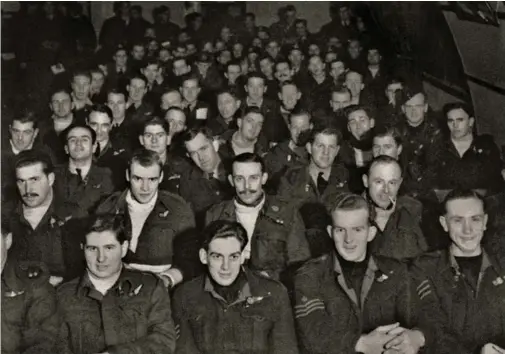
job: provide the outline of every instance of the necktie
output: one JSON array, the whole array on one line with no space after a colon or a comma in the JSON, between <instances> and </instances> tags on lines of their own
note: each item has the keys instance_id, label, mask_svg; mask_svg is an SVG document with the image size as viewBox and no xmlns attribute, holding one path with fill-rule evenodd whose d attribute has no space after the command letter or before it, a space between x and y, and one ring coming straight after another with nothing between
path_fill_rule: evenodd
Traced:
<instances>
[{"instance_id":1,"label":"necktie","mask_svg":"<svg viewBox=\"0 0 505 354\"><path fill-rule=\"evenodd\" d=\"M78 184L81 184L83 181L82 173L82 169L78 168L76 168L76 172L78 179Z\"/></svg>"},{"instance_id":2,"label":"necktie","mask_svg":"<svg viewBox=\"0 0 505 354\"><path fill-rule=\"evenodd\" d=\"M95 158L99 158L100 156L101 151L100 144L97 143L97 147L95 152L94 155Z\"/></svg>"},{"instance_id":3,"label":"necktie","mask_svg":"<svg viewBox=\"0 0 505 354\"><path fill-rule=\"evenodd\" d=\"M328 181L324 179L323 175L323 171L318 174L317 183L317 188L320 195L322 195L328 185Z\"/></svg>"}]
</instances>

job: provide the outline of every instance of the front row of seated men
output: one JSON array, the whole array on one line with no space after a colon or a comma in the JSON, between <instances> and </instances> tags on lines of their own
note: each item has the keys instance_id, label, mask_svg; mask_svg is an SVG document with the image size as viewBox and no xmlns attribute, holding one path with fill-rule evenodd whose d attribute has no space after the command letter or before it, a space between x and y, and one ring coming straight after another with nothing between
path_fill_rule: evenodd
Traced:
<instances>
[{"instance_id":1,"label":"front row of seated men","mask_svg":"<svg viewBox=\"0 0 505 354\"><path fill-rule=\"evenodd\" d=\"M454 190L447 195L440 221L451 240L449 248L422 255L409 264L375 254L369 246L378 232L373 215L375 211L365 197L345 192L333 199L330 207L331 223L326 228L334 247L329 253L306 261L293 272L292 286L287 288L266 274L250 270L255 258L250 256L248 231L240 223L230 220L214 220L204 229L198 255L207 272L178 286L170 297L164 277L134 269L124 260L132 250L121 213L93 215L83 224L79 244L87 267L78 276L54 289L48 281L51 272L41 263L17 260L11 256L12 234L9 229L2 229L2 353L222 353L384 353L505 353L505 259L493 250L484 249L482 243L488 219L481 195L469 190Z\"/></svg>"}]
</instances>

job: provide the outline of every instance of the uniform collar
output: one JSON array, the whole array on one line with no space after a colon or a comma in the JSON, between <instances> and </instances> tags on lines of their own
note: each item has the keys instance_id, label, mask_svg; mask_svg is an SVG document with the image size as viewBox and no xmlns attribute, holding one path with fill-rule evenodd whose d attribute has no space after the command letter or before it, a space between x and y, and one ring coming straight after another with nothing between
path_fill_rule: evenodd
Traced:
<instances>
[{"instance_id":1,"label":"uniform collar","mask_svg":"<svg viewBox=\"0 0 505 354\"><path fill-rule=\"evenodd\" d=\"M379 266L372 255L369 257L366 274L373 274L379 270ZM333 255L333 269L338 275L342 274L342 268L338 259L336 252L334 252Z\"/></svg>"},{"instance_id":2,"label":"uniform collar","mask_svg":"<svg viewBox=\"0 0 505 354\"><path fill-rule=\"evenodd\" d=\"M119 296L130 293L137 288L141 284L139 281L139 273L127 269L123 266L119 277L115 283L108 291L106 295L111 294L115 294ZM77 295L86 296L93 298L97 300L101 300L105 297L96 290L90 279L87 271L85 271L80 280L77 287L76 291Z\"/></svg>"},{"instance_id":3,"label":"uniform collar","mask_svg":"<svg viewBox=\"0 0 505 354\"><path fill-rule=\"evenodd\" d=\"M250 284L250 278L244 268L243 267L241 271L245 272L244 273L247 281L245 282L243 287L242 288L239 293L239 297L238 298L234 303L238 303L246 301L247 298L252 296ZM204 291L209 292L216 298L222 300L224 300L215 290L214 286L211 281L209 275L205 275Z\"/></svg>"}]
</instances>

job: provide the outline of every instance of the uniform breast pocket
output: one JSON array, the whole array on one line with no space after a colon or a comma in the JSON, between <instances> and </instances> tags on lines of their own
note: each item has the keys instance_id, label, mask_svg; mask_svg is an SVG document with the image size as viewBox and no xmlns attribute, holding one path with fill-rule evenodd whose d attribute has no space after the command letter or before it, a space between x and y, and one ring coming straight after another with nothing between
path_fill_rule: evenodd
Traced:
<instances>
[{"instance_id":1,"label":"uniform breast pocket","mask_svg":"<svg viewBox=\"0 0 505 354\"><path fill-rule=\"evenodd\" d=\"M121 326L121 330L119 333L124 332L126 340L130 341L134 338L140 338L147 335L147 328L148 324L147 317L147 310L140 304L132 303L120 307L122 308L124 321Z\"/></svg>"},{"instance_id":2,"label":"uniform breast pocket","mask_svg":"<svg viewBox=\"0 0 505 354\"><path fill-rule=\"evenodd\" d=\"M273 326L274 320L266 310L262 311L253 310L249 311L246 309L241 315L242 321L240 322L238 327L239 333L237 334L244 346L244 351L264 352L268 351L268 341L271 330Z\"/></svg>"},{"instance_id":3,"label":"uniform breast pocket","mask_svg":"<svg viewBox=\"0 0 505 354\"><path fill-rule=\"evenodd\" d=\"M285 235L281 232L274 230L269 231L263 231L257 234L256 242L255 243L256 247L253 250L253 266L260 270L275 270L283 267L286 262L286 244Z\"/></svg>"},{"instance_id":4,"label":"uniform breast pocket","mask_svg":"<svg viewBox=\"0 0 505 354\"><path fill-rule=\"evenodd\" d=\"M216 326L215 321L212 321L206 316L202 313L198 312L190 315L189 320L189 324L196 343L198 344L199 349L205 352L208 351L212 351L216 346L215 340L216 336L215 330Z\"/></svg>"}]
</instances>

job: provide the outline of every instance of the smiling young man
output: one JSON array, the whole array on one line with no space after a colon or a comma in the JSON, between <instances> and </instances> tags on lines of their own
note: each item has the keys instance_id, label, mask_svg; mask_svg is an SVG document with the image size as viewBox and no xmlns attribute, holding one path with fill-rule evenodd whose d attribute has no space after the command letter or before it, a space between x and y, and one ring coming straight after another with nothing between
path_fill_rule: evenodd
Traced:
<instances>
[{"instance_id":1,"label":"smiling young man","mask_svg":"<svg viewBox=\"0 0 505 354\"><path fill-rule=\"evenodd\" d=\"M173 353L175 348L175 332L171 315L170 300L162 281L153 275L125 268L122 261L127 253L129 245L123 218L119 215L96 215L87 222L81 244L87 268L81 276L61 285L57 292L59 310L64 324L60 333L58 352L89 353L119 353L132 351L141 353L146 352Z\"/></svg>"},{"instance_id":2,"label":"smiling young man","mask_svg":"<svg viewBox=\"0 0 505 354\"><path fill-rule=\"evenodd\" d=\"M441 225L452 241L449 247L426 255L420 258L413 267L416 280L415 285L421 301L420 314L427 317L435 311L441 316L437 330L438 336L436 353L491 353L496 354L505 352L505 304L503 300L505 295L505 260L501 249L484 249L482 243L487 227L488 218L482 197L477 193L470 190L456 189L448 194L444 201L444 211L440 218Z\"/></svg>"},{"instance_id":3,"label":"smiling young man","mask_svg":"<svg viewBox=\"0 0 505 354\"><path fill-rule=\"evenodd\" d=\"M278 282L261 276L243 266L245 260L244 251L248 242L247 232L242 225L234 221L218 220L208 225L203 232L203 241L199 254L201 263L207 267L207 273L182 285L176 291L174 297L174 318L178 337L176 353L265 353L280 354L284 353L297 354L298 350L292 314L286 289Z\"/></svg>"},{"instance_id":4,"label":"smiling young man","mask_svg":"<svg viewBox=\"0 0 505 354\"><path fill-rule=\"evenodd\" d=\"M344 353L416 353L431 338L426 336L428 332L418 328L409 329L418 324L413 320L406 266L397 261L372 254L368 245L374 238L377 230L370 222L371 210L366 199L358 195L346 193L333 199L331 209L331 224L326 228L334 244L334 249L331 253L309 261L298 270L294 280L295 294L295 302L294 309L300 343L305 349L313 353L339 354Z\"/></svg>"}]
</instances>

